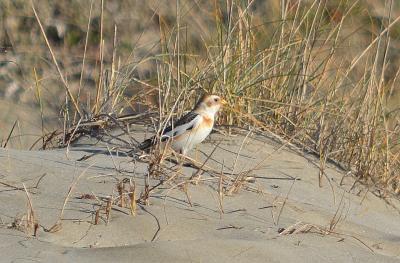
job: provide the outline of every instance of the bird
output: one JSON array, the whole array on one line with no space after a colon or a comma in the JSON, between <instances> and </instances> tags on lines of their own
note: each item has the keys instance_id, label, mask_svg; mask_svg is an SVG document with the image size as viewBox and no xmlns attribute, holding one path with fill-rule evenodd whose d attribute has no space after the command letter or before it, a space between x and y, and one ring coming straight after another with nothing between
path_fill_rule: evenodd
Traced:
<instances>
[{"instance_id":1,"label":"bird","mask_svg":"<svg viewBox=\"0 0 400 263\"><path fill-rule=\"evenodd\" d=\"M204 94L196 104L194 108L170 126L164 129L160 135L158 136L159 140L154 136L140 143L138 147L141 150L146 150L160 141L164 147L167 143L175 152L185 155L198 144L205 140L212 130L214 125L216 115L223 105L228 104L225 100L219 96L215 95Z\"/></svg>"}]
</instances>

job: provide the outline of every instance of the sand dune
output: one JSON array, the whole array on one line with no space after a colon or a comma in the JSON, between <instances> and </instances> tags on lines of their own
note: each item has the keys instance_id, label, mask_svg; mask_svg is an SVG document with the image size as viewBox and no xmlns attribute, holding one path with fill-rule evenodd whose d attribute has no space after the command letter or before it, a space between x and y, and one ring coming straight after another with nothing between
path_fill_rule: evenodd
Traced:
<instances>
[{"instance_id":1,"label":"sand dune","mask_svg":"<svg viewBox=\"0 0 400 263\"><path fill-rule=\"evenodd\" d=\"M198 152L191 155L199 160L205 160L206 156L200 152L211 153L218 141L222 141L206 165L218 171L224 167L225 175L222 185L228 192L232 184L229 177L235 178L240 172L247 179L238 192L223 196L220 203L220 179L216 173L202 173L198 184L185 183L198 169L187 167L183 168L184 175L177 175L150 193L149 205L139 204L134 217L128 208L113 204L108 222L103 209L99 214L98 224L93 224L100 205L106 206L107 197L119 198L116 183L130 177L137 185L136 198L143 191L147 168L147 163L108 151L105 143L96 143L90 140L76 144L67 151L63 149L47 151L23 151L8 149L0 149L0 197L0 262L7 262L157 262L400 262L400 245L399 202L393 199L388 203L372 194L366 187L359 185L350 190L354 182L353 177L345 177L340 187L344 172L329 164L326 173L332 185L323 177L322 187L318 187L318 173L317 160L311 156L302 156L267 138L251 135L247 138L243 135L231 137L213 134L208 142L201 145ZM36 238L16 229L17 220L27 213L27 195L21 188L23 182L29 190L35 215L39 226ZM70 186L79 175L80 177L67 202L62 218L60 230L53 233L47 232L57 221ZM149 178L150 187L157 184L159 178ZM164 177L173 176L177 168L175 166ZM136 138L141 139L145 136L137 131ZM84 161L77 161L84 156L92 156ZM328 231L332 221L337 224Z\"/></svg>"}]
</instances>

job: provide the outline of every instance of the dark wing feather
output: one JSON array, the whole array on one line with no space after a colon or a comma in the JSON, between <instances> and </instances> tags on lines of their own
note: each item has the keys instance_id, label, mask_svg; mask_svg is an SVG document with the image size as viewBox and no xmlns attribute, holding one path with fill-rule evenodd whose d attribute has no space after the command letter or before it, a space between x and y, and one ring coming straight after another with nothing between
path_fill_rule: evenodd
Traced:
<instances>
[{"instance_id":1,"label":"dark wing feather","mask_svg":"<svg viewBox=\"0 0 400 263\"><path fill-rule=\"evenodd\" d=\"M198 114L192 111L186 114L177 121L173 124L175 125L168 126L163 132L163 136L164 135L169 132L172 131L173 128L176 127L183 125L190 122L195 119L198 115ZM187 129L188 131L194 127L192 126Z\"/></svg>"},{"instance_id":2,"label":"dark wing feather","mask_svg":"<svg viewBox=\"0 0 400 263\"><path fill-rule=\"evenodd\" d=\"M165 129L164 130L162 135L164 135L172 131L174 127L180 126L189 123L195 119L198 115L198 114L192 111L186 114L177 121L173 125L169 126ZM155 144L156 144L157 141L155 136L153 136L153 137L144 141L140 144L138 145L139 149L144 150L150 147ZM166 136L161 138L161 141L166 141L169 137ZM188 129L185 130L189 130L193 129L193 125L186 128ZM177 132L174 132L173 137L175 136Z\"/></svg>"}]
</instances>

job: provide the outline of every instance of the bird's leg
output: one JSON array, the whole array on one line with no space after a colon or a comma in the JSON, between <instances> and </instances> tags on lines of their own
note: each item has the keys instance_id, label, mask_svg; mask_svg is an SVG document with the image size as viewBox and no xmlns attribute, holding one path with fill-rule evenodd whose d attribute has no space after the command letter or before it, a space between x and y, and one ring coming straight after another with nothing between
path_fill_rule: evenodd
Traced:
<instances>
[{"instance_id":1,"label":"bird's leg","mask_svg":"<svg viewBox=\"0 0 400 263\"><path fill-rule=\"evenodd\" d=\"M193 159L188 156L187 155L187 151L186 149L182 149L179 151L180 155L181 163L182 165L187 167L196 168L196 165L193 164L198 162L194 159ZM191 162L186 162L188 160Z\"/></svg>"},{"instance_id":2,"label":"bird's leg","mask_svg":"<svg viewBox=\"0 0 400 263\"><path fill-rule=\"evenodd\" d=\"M194 159L197 163L199 151L198 150L197 145L195 148L195 154Z\"/></svg>"},{"instance_id":3,"label":"bird's leg","mask_svg":"<svg viewBox=\"0 0 400 263\"><path fill-rule=\"evenodd\" d=\"M182 168L183 164L183 160L182 155L183 157L185 152L182 148L180 151L179 149L179 155L177 155L178 163L178 172L181 174L183 174L183 170Z\"/></svg>"}]
</instances>

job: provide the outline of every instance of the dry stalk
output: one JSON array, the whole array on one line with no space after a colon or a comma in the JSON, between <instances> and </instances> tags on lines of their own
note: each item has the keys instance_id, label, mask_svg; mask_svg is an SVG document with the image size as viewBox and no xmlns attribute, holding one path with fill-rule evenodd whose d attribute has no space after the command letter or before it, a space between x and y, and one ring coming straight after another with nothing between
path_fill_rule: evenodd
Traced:
<instances>
[{"instance_id":1,"label":"dry stalk","mask_svg":"<svg viewBox=\"0 0 400 263\"><path fill-rule=\"evenodd\" d=\"M91 165L90 165L82 171L82 173L77 177L76 177L69 188L68 192L64 200L64 202L58 219L55 224L48 229L45 229L46 232L54 233L60 231L62 228L62 220L64 211L69 198L72 192L77 184L79 180L86 172L86 171L94 165L94 163Z\"/></svg>"},{"instance_id":2,"label":"dry stalk","mask_svg":"<svg viewBox=\"0 0 400 263\"><path fill-rule=\"evenodd\" d=\"M102 91L104 79L103 75L104 71L104 46L103 31L104 11L104 0L101 0L100 21L100 30L99 51L99 58L100 62L99 79L96 95L94 108L92 111L96 114L98 114L100 110L100 105L102 101L102 95L103 95Z\"/></svg>"},{"instance_id":3,"label":"dry stalk","mask_svg":"<svg viewBox=\"0 0 400 263\"><path fill-rule=\"evenodd\" d=\"M219 174L218 190L219 202L220 216L225 213L223 207L223 200L225 193L223 185L224 183L223 175L224 165L224 160L222 163L220 175Z\"/></svg>"},{"instance_id":4,"label":"dry stalk","mask_svg":"<svg viewBox=\"0 0 400 263\"><path fill-rule=\"evenodd\" d=\"M129 184L130 182L130 191L129 195L130 199L130 207L131 215L136 215L137 206L136 202L136 183L130 179Z\"/></svg>"},{"instance_id":5,"label":"dry stalk","mask_svg":"<svg viewBox=\"0 0 400 263\"><path fill-rule=\"evenodd\" d=\"M209 155L208 154L206 159L197 170L190 178L190 180L197 178L196 179L198 180L194 180L194 184L196 184L197 185L200 179L203 169L206 165L206 164L211 157L214 153L221 143L223 141L219 141L217 145L214 148L212 152Z\"/></svg>"},{"instance_id":6,"label":"dry stalk","mask_svg":"<svg viewBox=\"0 0 400 263\"><path fill-rule=\"evenodd\" d=\"M31 0L31 5L36 19L38 23L43 36L51 54L53 61L54 65L55 65L57 70L64 85L66 92L73 103L74 107L81 117L83 116L81 111L76 101L71 92L65 79L63 75L56 59L53 51L47 37L44 29L41 22L34 5L33 0Z\"/></svg>"},{"instance_id":7,"label":"dry stalk","mask_svg":"<svg viewBox=\"0 0 400 263\"><path fill-rule=\"evenodd\" d=\"M144 189L140 195L139 201L144 204L148 206L150 204L149 200L151 189L150 191L149 180L149 172L148 174L145 178L145 185Z\"/></svg>"},{"instance_id":8,"label":"dry stalk","mask_svg":"<svg viewBox=\"0 0 400 263\"><path fill-rule=\"evenodd\" d=\"M345 214L343 217L343 210L345 206L344 199L345 192L344 190L340 201L334 215L331 220L329 224L329 230L333 232L339 222L345 218Z\"/></svg>"},{"instance_id":9,"label":"dry stalk","mask_svg":"<svg viewBox=\"0 0 400 263\"><path fill-rule=\"evenodd\" d=\"M106 221L106 225L108 225L110 220L112 207L114 199L112 194L107 200L107 202L105 208Z\"/></svg>"},{"instance_id":10,"label":"dry stalk","mask_svg":"<svg viewBox=\"0 0 400 263\"><path fill-rule=\"evenodd\" d=\"M284 229L280 229L279 234L282 235L298 234L307 233L317 233L324 236L329 235L334 235L340 237L347 236L352 238L359 242L372 252L374 252L374 250L363 241L359 238L353 235L349 234L341 233L334 231L330 230L329 227L320 226L315 224L306 223L301 221L300 221Z\"/></svg>"},{"instance_id":11,"label":"dry stalk","mask_svg":"<svg viewBox=\"0 0 400 263\"><path fill-rule=\"evenodd\" d=\"M94 224L94 225L98 225L99 224L100 214L100 209L102 208L98 208L95 213Z\"/></svg>"},{"instance_id":12,"label":"dry stalk","mask_svg":"<svg viewBox=\"0 0 400 263\"><path fill-rule=\"evenodd\" d=\"M181 188L183 192L184 192L188 202L191 208L192 206L193 208L193 205L191 201L190 194L189 196L188 189L190 180L188 180L183 184L182 184Z\"/></svg>"},{"instance_id":13,"label":"dry stalk","mask_svg":"<svg viewBox=\"0 0 400 263\"><path fill-rule=\"evenodd\" d=\"M29 193L28 192L26 187L24 183L23 185L23 189L24 188L28 203L27 211L26 215L23 216L21 220L22 227L25 233L32 235L36 237L39 226L38 221L35 215L32 203L32 200Z\"/></svg>"},{"instance_id":14,"label":"dry stalk","mask_svg":"<svg viewBox=\"0 0 400 263\"><path fill-rule=\"evenodd\" d=\"M293 187L295 182L296 182L296 178L295 181L294 179L288 191L281 207L279 211L276 223L277 225L279 224L279 220L282 213L285 205L288 199L288 197Z\"/></svg>"},{"instance_id":15,"label":"dry stalk","mask_svg":"<svg viewBox=\"0 0 400 263\"><path fill-rule=\"evenodd\" d=\"M120 181L117 185L116 184L117 190L119 197L119 206L122 207L126 207L126 199L125 195L126 191L125 189L125 185L124 181Z\"/></svg>"},{"instance_id":16,"label":"dry stalk","mask_svg":"<svg viewBox=\"0 0 400 263\"><path fill-rule=\"evenodd\" d=\"M18 120L15 120L13 125L4 143L3 142L1 147L6 148L7 145L9 141L16 126L18 122Z\"/></svg>"}]
</instances>

